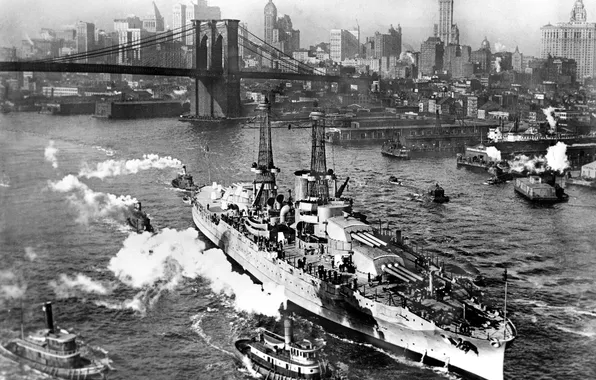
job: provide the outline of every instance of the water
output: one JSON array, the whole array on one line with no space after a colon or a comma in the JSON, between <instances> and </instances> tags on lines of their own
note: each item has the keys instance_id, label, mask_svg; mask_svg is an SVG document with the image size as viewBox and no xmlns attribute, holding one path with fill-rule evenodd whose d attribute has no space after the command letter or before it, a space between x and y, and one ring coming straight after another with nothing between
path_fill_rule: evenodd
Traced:
<instances>
[{"instance_id":1,"label":"water","mask_svg":"<svg viewBox=\"0 0 596 380\"><path fill-rule=\"evenodd\" d=\"M237 125L208 125L200 127L165 119L130 121L105 121L84 116L58 117L28 113L0 115L0 303L0 330L3 338L19 334L20 300L10 297L26 286L24 318L28 327L42 327L41 303L53 299L57 324L79 334L88 349L101 357L107 350L114 379L251 379L241 361L234 356L234 341L259 326L282 329L274 318L238 310L241 299L220 291L218 280L211 278L211 257L192 265L187 261L205 248L183 236L193 225L189 206L182 202L183 193L170 188L177 168L143 170L138 173L104 178L78 178L93 192L59 192L51 190L49 182L57 182L69 174L77 175L85 162L92 167L107 160L142 159L145 153L175 158L186 164L196 182L253 180L250 166L258 154L258 130ZM404 229L404 233L447 262L448 269L458 266L472 275L486 276L492 303L503 304L502 270L507 267L509 278L507 310L520 335L504 358L507 379L596 379L596 291L594 286L596 267L596 193L580 188L569 188L570 202L546 207L535 206L515 195L511 184L486 187L483 175L456 169L454 159L419 159L406 162L383 157L376 147L327 147L328 166L341 176L351 176L348 194L356 199L355 208L385 226ZM304 317L298 317L296 331L303 336L326 339L325 359L354 379L446 379L454 376L328 332ZM96 209L82 208L92 216L83 224L76 200L105 201L99 194L129 195L141 201L157 229L177 229L162 244L132 233L119 214L92 217ZM294 170L310 166L310 132L306 129L273 129L274 161L283 170L278 178L281 192L292 188ZM426 205L408 200L408 193L440 182L452 200L446 205ZM0 377L11 379L45 378L25 368L0 358ZM55 143L57 169L43 155L51 139ZM142 261L149 249L179 258ZM389 175L397 175L408 186L400 187L387 182ZM126 262L121 273L111 261L117 256ZM234 276L222 274L223 281Z\"/></svg>"}]
</instances>

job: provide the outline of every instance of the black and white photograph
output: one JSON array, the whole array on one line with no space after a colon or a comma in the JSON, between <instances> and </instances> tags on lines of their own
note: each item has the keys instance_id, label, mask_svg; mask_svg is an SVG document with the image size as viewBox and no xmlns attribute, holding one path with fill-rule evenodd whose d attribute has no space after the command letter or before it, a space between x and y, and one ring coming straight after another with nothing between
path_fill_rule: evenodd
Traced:
<instances>
[{"instance_id":1,"label":"black and white photograph","mask_svg":"<svg viewBox=\"0 0 596 380\"><path fill-rule=\"evenodd\" d=\"M68 0L0 0L0 380L518 380L596 379L596 0L139 0L87 2Z\"/></svg>"}]
</instances>

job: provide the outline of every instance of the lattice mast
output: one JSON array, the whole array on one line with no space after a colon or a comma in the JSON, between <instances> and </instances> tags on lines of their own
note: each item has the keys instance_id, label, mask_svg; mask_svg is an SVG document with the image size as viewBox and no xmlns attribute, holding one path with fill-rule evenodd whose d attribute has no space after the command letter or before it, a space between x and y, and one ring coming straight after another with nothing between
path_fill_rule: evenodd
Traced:
<instances>
[{"instance_id":1,"label":"lattice mast","mask_svg":"<svg viewBox=\"0 0 596 380\"><path fill-rule=\"evenodd\" d=\"M258 161L252 165L251 170L256 173L254 184L254 189L255 199L253 205L265 208L269 199L275 199L277 194L277 190L275 174L279 172L279 168L274 167L271 138L271 124L270 119L271 105L266 97L265 101L259 104L257 108L259 112L258 121L259 119L259 136L260 134L259 146Z\"/></svg>"},{"instance_id":2,"label":"lattice mast","mask_svg":"<svg viewBox=\"0 0 596 380\"><path fill-rule=\"evenodd\" d=\"M311 113L310 118L312 123L311 134L312 139L311 160L310 173L308 187L308 197L315 197L324 202L327 202L329 198L329 181L334 179L332 171L327 172L325 145L325 111L316 107Z\"/></svg>"}]
</instances>

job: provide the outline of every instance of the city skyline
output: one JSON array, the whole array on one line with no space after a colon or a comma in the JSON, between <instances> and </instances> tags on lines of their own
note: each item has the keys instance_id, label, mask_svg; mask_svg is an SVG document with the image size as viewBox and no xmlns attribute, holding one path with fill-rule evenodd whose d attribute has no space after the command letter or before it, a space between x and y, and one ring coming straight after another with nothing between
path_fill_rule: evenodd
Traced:
<instances>
[{"instance_id":1,"label":"city skyline","mask_svg":"<svg viewBox=\"0 0 596 380\"><path fill-rule=\"evenodd\" d=\"M274 0L279 16L286 14L290 16L296 28L302 31L302 47L329 41L329 30L334 29L352 29L359 23L362 36L373 36L375 31L385 31L391 24L403 27L403 43L417 51L421 43L433 34L433 26L439 22L439 8L437 0L402 0L398 1L382 0L366 3L362 1L328 0L324 1L304 0L297 2L286 0ZM524 54L538 56L540 49L540 28L549 23L567 22L574 0L559 0L546 3L542 0L526 0L521 3L513 0L487 0L481 3L474 0L455 0L453 22L460 28L460 43L478 48L486 35L494 51L501 50L514 51L517 45ZM152 11L152 0L134 0L125 2L106 0L100 4L85 4L84 9L73 11L73 0L0 0L0 9L5 10L0 17L0 46L16 45L21 39L34 38L42 27L59 28L65 25L73 25L79 21L94 23L97 29L111 30L114 18L122 17L132 14L142 17ZM250 30L260 36L263 32L263 9L268 0L210 0L209 5L221 7L222 18L236 18L248 24ZM182 1L156 0L156 4L165 19L166 26L172 29L172 13L174 5ZM588 21L596 21L596 0L584 0ZM533 16L524 18L528 13Z\"/></svg>"}]
</instances>

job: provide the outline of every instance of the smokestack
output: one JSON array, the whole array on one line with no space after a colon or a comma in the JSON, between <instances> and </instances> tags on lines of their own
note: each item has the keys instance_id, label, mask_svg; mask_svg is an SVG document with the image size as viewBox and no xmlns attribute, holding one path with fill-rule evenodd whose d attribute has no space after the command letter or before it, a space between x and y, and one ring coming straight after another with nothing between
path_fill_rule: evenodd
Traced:
<instances>
[{"instance_id":1,"label":"smokestack","mask_svg":"<svg viewBox=\"0 0 596 380\"><path fill-rule=\"evenodd\" d=\"M42 309L45 312L46 326L49 330L50 333L54 333L54 325L51 302L46 302Z\"/></svg>"},{"instance_id":2,"label":"smokestack","mask_svg":"<svg viewBox=\"0 0 596 380\"><path fill-rule=\"evenodd\" d=\"M293 334L292 321L290 318L286 317L284 321L284 332L285 344L288 345L292 342L293 338Z\"/></svg>"}]
</instances>

